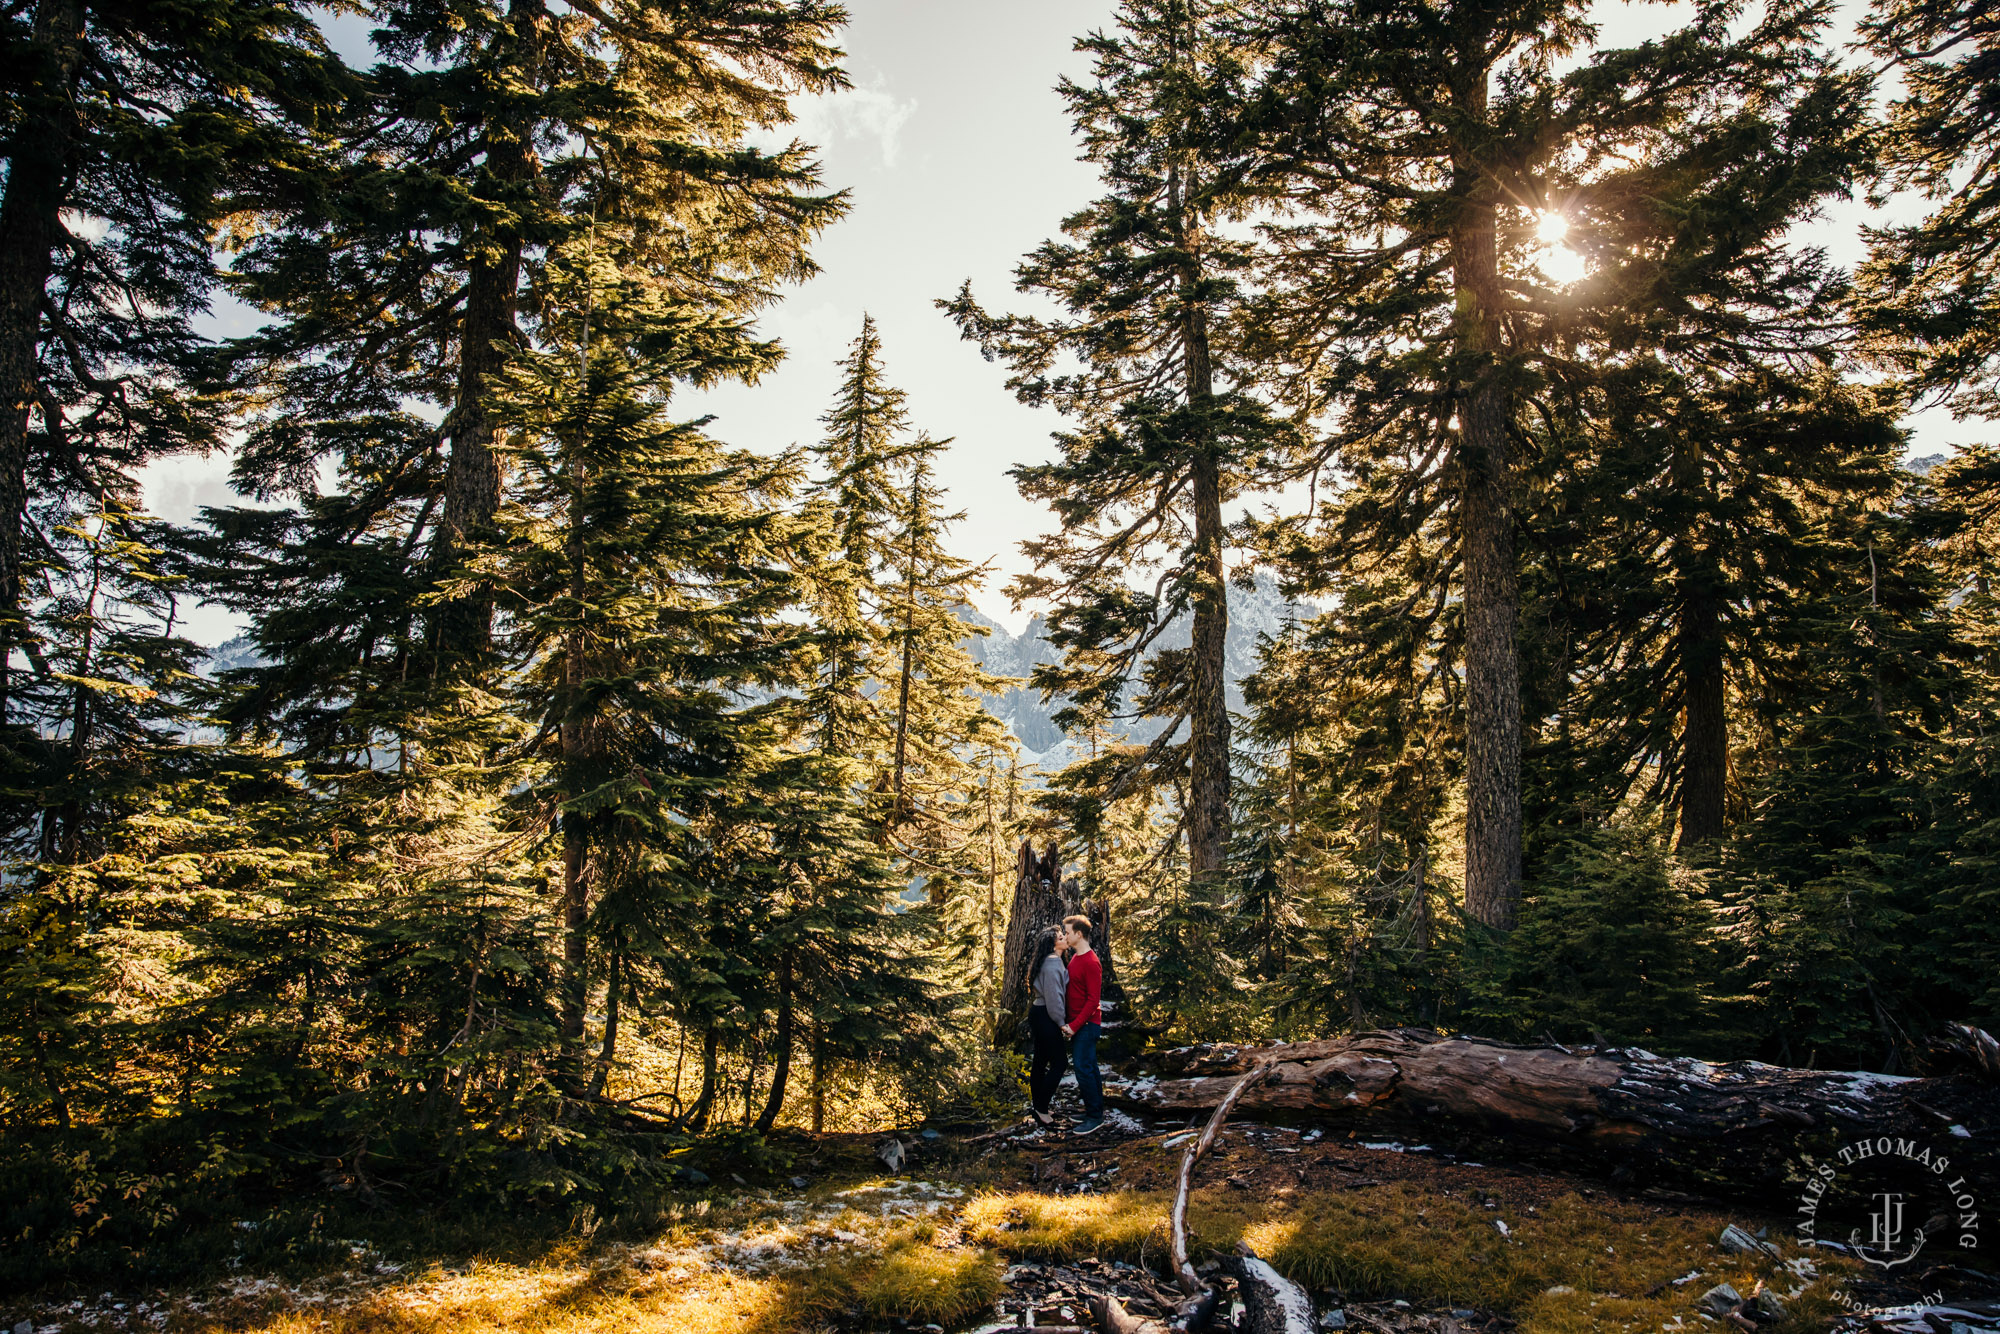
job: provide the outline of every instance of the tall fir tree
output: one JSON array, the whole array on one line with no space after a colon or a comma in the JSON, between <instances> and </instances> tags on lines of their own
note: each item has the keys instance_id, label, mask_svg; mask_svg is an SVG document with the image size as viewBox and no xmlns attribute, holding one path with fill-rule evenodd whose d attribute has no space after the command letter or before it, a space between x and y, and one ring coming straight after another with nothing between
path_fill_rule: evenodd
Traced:
<instances>
[{"instance_id":1,"label":"tall fir tree","mask_svg":"<svg viewBox=\"0 0 2000 1334\"><path fill-rule=\"evenodd\" d=\"M2000 149L2000 18L1977 0L1877 0L1860 29L1870 49L1903 77L1902 95L1891 102L1880 158L1884 185L1917 192L1933 206L1919 222L1884 227L1871 233L1872 253L1860 271L1860 313L1879 353L1925 390L1948 395L1958 411L1990 418L2000 416L2000 258L1992 239L2000 220L2000 182L1994 170Z\"/></svg>"},{"instance_id":2,"label":"tall fir tree","mask_svg":"<svg viewBox=\"0 0 2000 1334\"><path fill-rule=\"evenodd\" d=\"M788 121L787 96L842 86L829 38L842 14L815 1L710 5L688 16L667 5L560 11L535 0L439 7L387 1L369 8L381 61L369 75L368 96L345 127L339 169L277 198L275 224L245 239L231 266L232 289L274 320L230 350L236 374L258 390L260 408L238 454L237 488L262 499L311 495L323 460L339 461L343 504L298 535L279 528L253 534L265 549L342 550L375 530L395 531L393 583L421 590L442 578L490 532L502 495L491 384L513 348L534 344L535 276L549 251L597 220L629 229L635 265L663 287L740 320L772 299L775 284L811 273L805 243L845 208L841 197L819 191L817 169L800 144L769 154L747 146L748 133ZM477 662L490 636L493 590L458 578L413 642L426 657ZM316 665L401 657L327 628ZM309 678L287 683L296 697L316 696Z\"/></svg>"},{"instance_id":3,"label":"tall fir tree","mask_svg":"<svg viewBox=\"0 0 2000 1334\"><path fill-rule=\"evenodd\" d=\"M1223 7L1200 0L1132 0L1120 7L1118 27L1078 41L1096 67L1088 85L1065 80L1059 88L1106 192L1063 223L1068 240L1046 242L1016 270L1017 289L1050 298L1063 313L1052 319L988 314L966 288L945 305L967 337L1011 367L1008 385L1025 404L1054 407L1076 424L1057 436L1058 459L1014 470L1024 496L1051 506L1061 530L1025 544L1038 569L1015 582L1015 597L1049 601L1049 637L1064 659L1036 668L1034 684L1068 701L1057 722L1065 727L1129 710L1164 727L1146 759L1156 763L1184 723L1187 735L1165 766L1186 772L1187 874L1196 881L1219 880L1229 842L1231 771L1225 649L1228 620L1224 504L1261 484L1277 428L1256 392L1255 373L1233 334L1252 247L1226 224L1237 214L1236 184L1242 168L1221 130L1242 74L1239 49L1216 30ZM1158 649L1162 635L1184 617L1191 627L1188 649ZM1144 700L1133 697L1142 672L1151 677Z\"/></svg>"},{"instance_id":4,"label":"tall fir tree","mask_svg":"<svg viewBox=\"0 0 2000 1334\"><path fill-rule=\"evenodd\" d=\"M7 166L0 204L0 723L7 721L16 651L39 663L30 612L30 572L67 573L62 528L89 521L104 503L136 510L136 470L152 457L221 444L223 406L203 388L194 327L215 285L210 230L312 164L315 135L348 90L305 5L225 2L197 8L39 0L7 8L0 26L0 137Z\"/></svg>"},{"instance_id":5,"label":"tall fir tree","mask_svg":"<svg viewBox=\"0 0 2000 1334\"><path fill-rule=\"evenodd\" d=\"M1332 419L1331 432L1295 464L1301 477L1334 462L1363 478L1387 472L1383 507L1366 518L1363 551L1408 541L1433 513L1448 517L1452 577L1462 603L1466 773L1465 900L1472 917L1494 929L1511 926L1521 887L1523 706L1520 645L1520 546L1527 423L1590 364L1576 338L1618 311L1694 303L1664 282L1677 268L1644 244L1621 250L1627 226L1648 224L1647 200L1678 173L1714 170L1719 150L1740 140L1739 108L1854 100L1817 44L1824 6L1806 2L1769 7L1748 30L1732 34L1733 7L1703 5L1686 28L1641 48L1592 51L1584 6L1564 0L1419 6L1396 0L1264 0L1235 29L1258 51L1262 83L1245 123L1260 151L1255 181L1284 216L1273 230L1264 328L1272 356L1291 368L1288 401ZM1566 286L1545 272L1537 234L1549 216L1566 219L1571 243L1597 265L1589 280Z\"/></svg>"},{"instance_id":6,"label":"tall fir tree","mask_svg":"<svg viewBox=\"0 0 2000 1334\"><path fill-rule=\"evenodd\" d=\"M499 419L518 429L507 453L521 473L500 546L478 576L506 591L511 656L524 667L522 713L538 728L527 753L546 756L546 779L529 792L561 831L562 1035L570 1045L583 1042L593 943L608 960L607 1016L618 1014L622 963L629 953L661 954L702 931L704 895L686 878L700 857L690 840L734 772L749 766L735 697L746 689L775 687L792 672L801 646L775 627L797 593L782 561L795 536L778 506L794 482L795 459L767 463L728 453L668 412L675 385L705 380L762 352L733 320L663 297L631 263L630 232L603 227L568 244L551 273L546 350L525 355L499 381ZM610 1019L605 1059L614 1055L615 1019ZM693 900L692 917L667 910Z\"/></svg>"}]
</instances>

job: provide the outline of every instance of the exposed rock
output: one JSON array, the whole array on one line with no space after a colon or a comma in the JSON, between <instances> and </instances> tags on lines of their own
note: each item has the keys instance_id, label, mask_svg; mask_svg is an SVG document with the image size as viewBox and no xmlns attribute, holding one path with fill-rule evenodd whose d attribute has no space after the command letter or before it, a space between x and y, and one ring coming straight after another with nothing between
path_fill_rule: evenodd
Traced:
<instances>
[{"instance_id":1,"label":"exposed rock","mask_svg":"<svg viewBox=\"0 0 2000 1334\"><path fill-rule=\"evenodd\" d=\"M1699 1307L1707 1313L1719 1316L1732 1312L1740 1306L1743 1300L1739 1293L1730 1284L1717 1284L1704 1292L1698 1300Z\"/></svg>"}]
</instances>

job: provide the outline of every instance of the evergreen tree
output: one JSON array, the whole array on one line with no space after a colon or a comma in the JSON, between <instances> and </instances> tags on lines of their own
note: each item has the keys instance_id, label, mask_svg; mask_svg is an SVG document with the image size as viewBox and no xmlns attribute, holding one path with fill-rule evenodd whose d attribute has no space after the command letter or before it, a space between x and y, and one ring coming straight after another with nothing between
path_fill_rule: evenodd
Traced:
<instances>
[{"instance_id":1,"label":"evergreen tree","mask_svg":"<svg viewBox=\"0 0 2000 1334\"><path fill-rule=\"evenodd\" d=\"M1992 168L2000 145L2000 18L1977 0L1878 0L1860 29L1871 50L1901 74L1904 94L1890 105L1880 161L1886 185L1917 191L1936 205L1921 222L1874 230L1871 259L1860 269L1861 314L1879 352L1923 390L1947 393L1959 411L1991 418L2000 413L2000 257L1991 241L2000 220L2000 182Z\"/></svg>"},{"instance_id":2,"label":"evergreen tree","mask_svg":"<svg viewBox=\"0 0 2000 1334\"><path fill-rule=\"evenodd\" d=\"M1994 930L2000 891L2000 603L1993 585L1994 552L2000 551L2000 458L1991 447L1974 447L1929 470L1917 512L1928 528L1930 562L1942 576L1955 638L1965 649L1965 676L1945 691L1949 716L1928 764L1922 805L1927 817L1923 899L1930 906L1926 954L1936 986L1962 996L1973 1022L1987 1028L2000 1016L2000 931Z\"/></svg>"},{"instance_id":3,"label":"evergreen tree","mask_svg":"<svg viewBox=\"0 0 2000 1334\"><path fill-rule=\"evenodd\" d=\"M820 752L852 767L852 781L868 792L885 839L912 875L925 879L931 899L942 904L953 886L977 878L984 848L975 849L973 799L981 784L974 748L998 744L1004 729L981 705L980 696L998 692L1003 682L978 668L962 641L979 632L960 617L987 570L953 558L946 546L949 530L964 514L945 512L935 466L950 442L910 431L903 391L887 383L875 324L866 317L842 367L842 382L817 451L824 471L817 497L836 527L833 549L812 566L824 645L817 678L806 704Z\"/></svg>"},{"instance_id":4,"label":"evergreen tree","mask_svg":"<svg viewBox=\"0 0 2000 1334\"><path fill-rule=\"evenodd\" d=\"M0 1005L8 1045L0 1063L11 1119L35 1123L46 1117L66 1129L123 1102L111 1080L126 1028L108 999L115 969L129 958L118 944L122 926L153 918L153 907L103 884L102 863L120 861L129 846L129 826L159 817L159 793L183 784L198 789L211 764L208 749L189 737L200 717L189 690L202 650L174 633L179 581L161 570L160 525L127 511L107 497L97 513L48 533L49 549L63 553L65 569L25 623L33 627L36 670L15 694L18 716L35 722L16 731L5 786L12 817L5 832ZM154 957L137 965L144 972L160 967Z\"/></svg>"},{"instance_id":5,"label":"evergreen tree","mask_svg":"<svg viewBox=\"0 0 2000 1334\"><path fill-rule=\"evenodd\" d=\"M225 1L196 7L37 0L8 7L0 24L0 133L7 169L0 204L0 651L0 723L7 721L16 650L41 671L34 630L26 622L31 571L66 572L59 530L90 521L104 503L135 509L135 472L150 457L220 444L222 405L199 388L193 327L214 285L209 229L312 160L306 137L346 87L302 4Z\"/></svg>"},{"instance_id":6,"label":"evergreen tree","mask_svg":"<svg viewBox=\"0 0 2000 1334\"><path fill-rule=\"evenodd\" d=\"M992 808L997 755L1010 749L1001 726L979 702L1004 684L978 667L962 642L979 631L960 617L986 572L949 554L948 529L964 515L945 512L935 463L951 442L911 430L904 391L888 382L877 326L867 317L842 363L840 387L823 421L827 433L816 449L823 473L814 498L832 528L831 541L804 572L813 586L821 648L813 679L797 704L801 740L860 802L901 884L922 885L930 911L908 919L922 922L953 962L940 965L957 986L981 932L982 901L994 897L999 849L1012 832ZM828 1080L850 1049L843 1039L829 1040L822 1029L815 1034L812 1097L816 1118L822 1117Z\"/></svg>"},{"instance_id":7,"label":"evergreen tree","mask_svg":"<svg viewBox=\"0 0 2000 1334\"><path fill-rule=\"evenodd\" d=\"M1672 804L1682 852L1723 837L1745 794L1729 777L1766 732L1761 702L1810 688L1797 674L1813 670L1778 608L1835 596L1845 572L1828 563L1823 528L1830 507L1886 501L1896 486L1890 452L1901 439L1883 396L1839 384L1827 371L1792 373L1775 357L1714 371L1711 352L1693 363L1652 348L1605 374L1602 419L1549 446L1556 496L1546 519L1536 619L1562 641L1542 658L1547 684L1537 690L1539 716L1560 715L1559 727L1538 729L1534 759L1548 781L1536 804L1558 823L1607 816L1635 783Z\"/></svg>"},{"instance_id":8,"label":"evergreen tree","mask_svg":"<svg viewBox=\"0 0 2000 1334\"><path fill-rule=\"evenodd\" d=\"M1922 861L1925 826L1939 813L1922 802L1923 780L1946 722L1946 701L1962 693L1963 647L1942 611L1943 591L1904 506L1869 509L1855 503L1829 510L1821 537L1844 577L1844 588L1772 613L1801 623L1789 631L1811 656L1811 670L1772 702L1774 740L1752 794L1753 816L1737 830L1723 861L1724 883L1746 934L1744 981L1763 1003L1766 1045L1787 1063L1852 1062L1891 1072L1909 1059L1919 1038L1944 1020L1936 959L1923 957L1928 915Z\"/></svg>"},{"instance_id":9,"label":"evergreen tree","mask_svg":"<svg viewBox=\"0 0 2000 1334\"><path fill-rule=\"evenodd\" d=\"M792 484L793 459L766 465L724 451L666 411L674 384L706 379L755 351L737 323L665 297L626 266L628 233L603 227L568 246L550 280L547 350L524 354L501 380L502 420L519 426L507 454L520 470L519 492L491 567L477 572L507 593L511 653L526 671L522 708L538 729L529 753L547 752L547 778L532 795L555 814L562 842L563 1033L569 1044L582 1042L593 936L607 952L612 986L606 1013L615 1016L624 954L671 950L703 921L642 910L634 897L684 904L697 887L677 882L696 857L686 840L744 759L732 698L746 688L772 686L789 672L799 649L772 628L797 594L780 561L794 537L775 504Z\"/></svg>"},{"instance_id":10,"label":"evergreen tree","mask_svg":"<svg viewBox=\"0 0 2000 1334\"><path fill-rule=\"evenodd\" d=\"M874 792L885 822L892 817L887 796L894 738L878 687L893 672L884 584L893 528L906 505L901 475L911 455L931 446L927 438L910 440L905 393L887 382L882 362L880 338L871 318L864 316L861 330L840 366L842 377L834 404L821 419L827 433L815 449L822 471L814 497L824 508L834 533L829 550L810 569L823 642L819 667L806 699L819 752L849 767L851 784Z\"/></svg>"},{"instance_id":11,"label":"evergreen tree","mask_svg":"<svg viewBox=\"0 0 2000 1334\"><path fill-rule=\"evenodd\" d=\"M1241 963L1228 949L1238 909L1227 896L1227 883L1211 877L1192 877L1186 868L1184 821L1159 829L1162 803L1149 800L1136 806L1153 817L1140 826L1135 844L1154 844L1154 851L1141 862L1132 857L1115 871L1121 884L1124 968L1146 1033L1159 1046L1182 1046L1194 1042L1242 1039L1250 1003Z\"/></svg>"},{"instance_id":12,"label":"evergreen tree","mask_svg":"<svg viewBox=\"0 0 2000 1334\"><path fill-rule=\"evenodd\" d=\"M1156 763L1184 722L1188 738L1167 763L1186 774L1187 872L1195 881L1219 877L1229 838L1231 772L1224 650L1228 619L1223 506L1234 494L1260 486L1276 429L1253 389L1254 369L1241 354L1232 329L1251 248L1229 230L1241 167L1218 132L1241 74L1238 50L1215 30L1219 7L1199 0L1129 0L1113 32L1092 34L1077 44L1096 61L1093 82L1061 84L1088 161L1096 165L1106 192L1063 224L1068 241L1046 243L1017 269L1017 288L1053 299L1063 313L1056 319L989 315L966 288L945 304L966 336L1012 367L1008 385L1025 404L1053 406L1077 424L1057 437L1059 459L1014 470L1024 496L1050 504L1061 531L1026 544L1038 571L1015 582L1014 597L1051 602L1049 640L1065 657L1036 669L1034 684L1069 701L1057 720L1064 728L1127 708L1163 724L1147 762ZM1161 634L1183 616L1192 622L1187 650L1156 650ZM1127 698L1142 671L1151 677L1145 700ZM1136 585L1157 568L1150 592Z\"/></svg>"},{"instance_id":13,"label":"evergreen tree","mask_svg":"<svg viewBox=\"0 0 2000 1334\"><path fill-rule=\"evenodd\" d=\"M1256 182L1298 220L1273 227L1264 336L1293 373L1287 400L1334 418L1331 434L1297 462L1301 476L1335 460L1361 478L1388 472L1383 508L1364 514L1365 550L1376 554L1410 540L1435 513L1445 515L1462 611L1466 773L1465 898L1472 917L1493 928L1511 927L1522 874L1522 701L1518 548L1524 476L1523 439L1536 404L1548 409L1572 376L1587 376L1589 344L1575 341L1621 311L1667 311L1699 304L1698 291L1669 285L1691 271L1684 258L1647 244L1650 201L1682 174L1702 176L1745 140L1739 110L1780 119L1802 107L1836 126L1859 94L1816 45L1824 8L1810 2L1771 7L1742 35L1731 35L1732 6L1704 5L1682 32L1632 50L1600 50L1558 73L1591 40L1583 6L1568 0L1424 6L1393 0L1266 0L1248 7L1242 35L1259 50L1263 77L1247 121L1261 153ZM1566 288L1543 271L1537 234L1551 216L1567 220L1570 242L1598 265L1593 278ZM1711 249L1728 250L1734 220L1709 232Z\"/></svg>"},{"instance_id":14,"label":"evergreen tree","mask_svg":"<svg viewBox=\"0 0 2000 1334\"><path fill-rule=\"evenodd\" d=\"M1444 559L1444 543L1435 531L1406 546L1391 566L1337 581L1296 524L1281 524L1266 536L1306 593L1337 592L1335 605L1263 650L1257 671L1244 683L1251 739L1268 755L1250 797L1273 841L1272 888L1251 890L1247 903L1282 896L1275 907L1295 907L1301 920L1284 969L1268 968L1276 1012L1304 1032L1326 1024L1360 1027L1373 1020L1438 1022L1449 923L1437 920L1442 901L1457 879L1450 841L1442 836L1462 760L1454 611L1429 570ZM1326 508L1324 529L1340 532L1349 509L1364 509L1377 499L1364 484Z\"/></svg>"},{"instance_id":15,"label":"evergreen tree","mask_svg":"<svg viewBox=\"0 0 2000 1334\"><path fill-rule=\"evenodd\" d=\"M1660 1052L1697 1054L1712 1059L1740 1047L1741 1035L1728 1029L1738 999L1725 993L1731 982L1724 922L1699 873L1668 851L1669 822L1656 813L1623 813L1564 840L1537 872L1518 928L1505 945L1502 958L1475 978L1462 1012L1483 1031L1522 1040L1595 1041L1636 1044Z\"/></svg>"},{"instance_id":16,"label":"evergreen tree","mask_svg":"<svg viewBox=\"0 0 2000 1334\"><path fill-rule=\"evenodd\" d=\"M534 341L535 275L549 251L597 220L629 228L634 266L677 296L739 320L771 299L773 284L812 272L803 244L842 210L840 197L817 193L817 172L800 145L769 155L744 146L746 132L786 122L788 93L826 91L843 83L826 40L841 14L814 1L709 5L690 15L666 4L557 12L538 0L439 7L386 0L369 8L382 61L369 76L368 95L344 127L339 169L277 198L276 224L246 240L231 266L234 289L275 321L231 350L238 374L257 385L262 409L244 440L235 474L240 491L263 498L310 494L322 459L339 459L348 495L338 514L290 540L340 549L378 528L396 530L394 584L420 590L452 569L490 530L502 496L492 384L511 349ZM492 589L457 579L418 646L452 659L482 654L490 631ZM342 646L366 660L378 657L374 643Z\"/></svg>"}]
</instances>

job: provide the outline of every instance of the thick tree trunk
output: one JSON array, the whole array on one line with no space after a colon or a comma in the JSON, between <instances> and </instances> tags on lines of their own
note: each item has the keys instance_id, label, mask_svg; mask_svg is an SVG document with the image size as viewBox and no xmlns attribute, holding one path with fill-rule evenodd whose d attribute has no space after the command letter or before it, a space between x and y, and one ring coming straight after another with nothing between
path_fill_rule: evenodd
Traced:
<instances>
[{"instance_id":1,"label":"thick tree trunk","mask_svg":"<svg viewBox=\"0 0 2000 1334\"><path fill-rule=\"evenodd\" d=\"M1193 491L1197 589L1193 609L1190 699L1190 776L1187 821L1190 885L1209 885L1223 874L1230 829L1230 793L1229 722L1226 693L1226 642L1228 614L1223 553L1219 463L1212 453L1204 453L1195 461Z\"/></svg>"},{"instance_id":2,"label":"thick tree trunk","mask_svg":"<svg viewBox=\"0 0 2000 1334\"><path fill-rule=\"evenodd\" d=\"M1367 1136L1409 1135L1466 1149L1556 1162L1570 1169L1682 1182L1718 1194L1769 1198L1808 1152L1825 1155L1852 1141L1881 1136L1921 1139L1941 1146L1959 1170L1993 1179L2000 1166L2000 1051L1986 1035L1962 1039L1968 1052L1983 1043L1985 1071L1920 1079L1659 1057L1631 1047L1534 1047L1406 1028L1361 1033L1347 1038L1255 1048L1210 1045L1166 1053L1155 1076L1107 1088L1107 1097L1138 1108L1181 1113L1217 1106L1248 1069L1275 1059L1271 1072L1241 1093L1241 1110L1328 1120Z\"/></svg>"},{"instance_id":3,"label":"thick tree trunk","mask_svg":"<svg viewBox=\"0 0 2000 1334\"><path fill-rule=\"evenodd\" d=\"M460 333L458 384L449 426L452 445L445 482L444 504L433 557L439 569L447 571L493 529L501 492L501 470L494 448L497 426L488 379L503 368L517 334L516 315L525 241L517 226L484 228L468 239L471 256ZM482 655L490 644L493 599L483 589L443 605L438 612L438 651L445 661L456 662ZM483 137L486 171L503 198L534 178L539 168L529 126L503 123L489 126ZM510 17L516 65L531 68L539 62L540 25L547 20L542 0L513 0Z\"/></svg>"},{"instance_id":4,"label":"thick tree trunk","mask_svg":"<svg viewBox=\"0 0 2000 1334\"><path fill-rule=\"evenodd\" d=\"M1106 1032L1100 1055L1116 1056L1126 1048L1113 1031L1125 1027L1124 996L1116 970L1112 924L1107 900L1082 900L1080 883L1074 876L1065 881L1057 848L1053 844L1041 858L1036 858L1030 841L1024 841L1018 853L1016 888L1005 942L1002 984L997 1003L994 1042L1000 1048L1025 1040L1028 1003L1028 972L1040 933L1051 927L1059 927L1065 916L1082 915L1091 921L1092 950L1098 955L1101 969L1101 1004Z\"/></svg>"},{"instance_id":5,"label":"thick tree trunk","mask_svg":"<svg viewBox=\"0 0 2000 1334\"><path fill-rule=\"evenodd\" d=\"M1201 436L1190 442L1194 589L1191 632L1189 697L1190 777L1186 817L1191 887L1212 882L1223 873L1230 828L1229 722L1226 695L1227 588L1225 576L1219 447L1204 425ZM1187 406L1198 420L1213 407L1214 395L1207 310L1199 296L1203 243L1203 218L1181 195L1194 187L1175 171L1168 182L1182 231L1183 363Z\"/></svg>"},{"instance_id":6,"label":"thick tree trunk","mask_svg":"<svg viewBox=\"0 0 2000 1334\"><path fill-rule=\"evenodd\" d=\"M792 1057L794 1019L792 989L792 965L788 956L781 966L779 981L779 1008L776 1033L777 1059L773 1083L763 1109L754 1125L759 1134L769 1133L783 1105Z\"/></svg>"},{"instance_id":7,"label":"thick tree trunk","mask_svg":"<svg viewBox=\"0 0 2000 1334\"><path fill-rule=\"evenodd\" d=\"M1498 379L1502 343L1495 204L1491 177L1478 158L1482 145L1463 148L1457 163L1459 209L1450 234L1457 304L1456 341L1468 379L1458 401L1459 430L1454 463L1461 490L1458 512L1464 588L1467 796L1464 904L1473 919L1504 931L1515 924L1522 874L1521 760L1522 728L1517 643L1518 595L1512 503L1511 414L1507 392ZM1487 119L1486 70L1474 70L1457 96L1465 121L1477 135Z\"/></svg>"},{"instance_id":8,"label":"thick tree trunk","mask_svg":"<svg viewBox=\"0 0 2000 1334\"><path fill-rule=\"evenodd\" d=\"M1028 969L1033 960L1037 939L1044 930L1059 925L1065 912L1062 890L1062 867L1056 846L1037 859L1030 841L1024 840L1017 854L1017 879L1005 941L1001 982L994 1036L995 1046L1011 1046L1026 1019L1028 1006Z\"/></svg>"},{"instance_id":9,"label":"thick tree trunk","mask_svg":"<svg viewBox=\"0 0 2000 1334\"><path fill-rule=\"evenodd\" d=\"M74 158L80 127L74 88L84 57L84 13L79 0L43 0L37 7L24 71L32 90L23 100L28 115L10 148L4 202L0 202L0 726L7 720L12 652L24 642L24 553L29 453L29 424L38 393L37 368L41 306L62 232L61 214L74 178Z\"/></svg>"},{"instance_id":10,"label":"thick tree trunk","mask_svg":"<svg viewBox=\"0 0 2000 1334\"><path fill-rule=\"evenodd\" d=\"M1682 773L1680 777L1678 847L1684 851L1724 834L1728 746L1722 636L1718 608L1710 577L1696 574L1682 582L1681 613L1677 636L1685 699Z\"/></svg>"}]
</instances>

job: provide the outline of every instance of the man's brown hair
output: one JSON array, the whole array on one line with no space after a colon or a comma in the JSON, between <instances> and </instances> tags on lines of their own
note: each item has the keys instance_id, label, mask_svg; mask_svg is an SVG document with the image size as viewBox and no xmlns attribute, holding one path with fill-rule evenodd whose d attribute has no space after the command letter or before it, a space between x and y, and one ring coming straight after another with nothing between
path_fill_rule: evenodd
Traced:
<instances>
[{"instance_id":1,"label":"man's brown hair","mask_svg":"<svg viewBox=\"0 0 2000 1334\"><path fill-rule=\"evenodd\" d=\"M1073 915L1063 919L1063 924L1081 933L1088 941L1092 939L1092 926L1089 918L1081 915Z\"/></svg>"}]
</instances>

